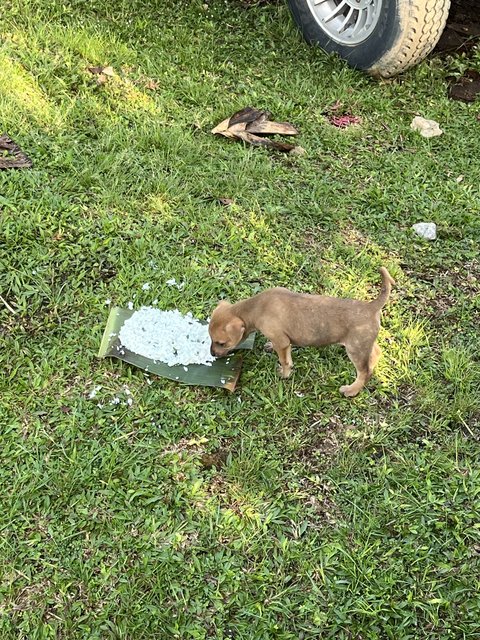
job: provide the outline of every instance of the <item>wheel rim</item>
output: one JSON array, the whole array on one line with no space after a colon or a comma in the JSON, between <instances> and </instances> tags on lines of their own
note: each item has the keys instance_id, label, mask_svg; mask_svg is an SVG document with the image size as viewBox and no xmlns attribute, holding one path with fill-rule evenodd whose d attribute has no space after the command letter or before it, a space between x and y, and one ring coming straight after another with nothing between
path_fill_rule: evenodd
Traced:
<instances>
[{"instance_id":1,"label":"wheel rim","mask_svg":"<svg viewBox=\"0 0 480 640\"><path fill-rule=\"evenodd\" d=\"M307 0L310 9L315 19L323 31L333 40L338 43L349 45L359 44L368 38L375 28L379 19L382 4L382 0Z\"/></svg>"}]
</instances>

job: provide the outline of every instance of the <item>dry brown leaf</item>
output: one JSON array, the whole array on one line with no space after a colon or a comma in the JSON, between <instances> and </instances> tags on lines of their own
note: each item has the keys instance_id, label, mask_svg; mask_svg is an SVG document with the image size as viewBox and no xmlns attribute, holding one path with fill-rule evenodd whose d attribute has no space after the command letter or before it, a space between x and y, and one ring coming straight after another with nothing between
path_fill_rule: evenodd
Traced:
<instances>
[{"instance_id":1,"label":"dry brown leaf","mask_svg":"<svg viewBox=\"0 0 480 640\"><path fill-rule=\"evenodd\" d=\"M270 118L270 114L269 112L250 107L245 107L245 108L237 112L230 117L230 126L237 124L243 123L247 124L259 120L263 121Z\"/></svg>"},{"instance_id":2,"label":"dry brown leaf","mask_svg":"<svg viewBox=\"0 0 480 640\"><path fill-rule=\"evenodd\" d=\"M236 136L245 141L253 145L266 148L273 149L284 152L288 152L292 151L295 147L295 145L265 138L252 134L245 130L241 131L237 129Z\"/></svg>"},{"instance_id":3,"label":"dry brown leaf","mask_svg":"<svg viewBox=\"0 0 480 640\"><path fill-rule=\"evenodd\" d=\"M220 134L225 135L225 133L228 129L230 121L230 117L221 122L215 127L211 130L212 135L213 134ZM233 136L226 136L229 137L235 137Z\"/></svg>"},{"instance_id":4,"label":"dry brown leaf","mask_svg":"<svg viewBox=\"0 0 480 640\"><path fill-rule=\"evenodd\" d=\"M298 131L292 124L285 122L275 122L270 120L270 114L268 111L260 110L250 107L246 107L219 123L212 131L213 134L221 135L228 138L239 139L253 145L272 149L285 152L290 152L294 149L297 149L297 154L301 154L305 150L292 144L274 140L262 137L269 134L297 135Z\"/></svg>"},{"instance_id":5,"label":"dry brown leaf","mask_svg":"<svg viewBox=\"0 0 480 640\"><path fill-rule=\"evenodd\" d=\"M255 121L247 125L246 130L257 135L277 134L284 135L298 135L299 131L294 126L287 122L275 122L266 120L261 122Z\"/></svg>"}]
</instances>

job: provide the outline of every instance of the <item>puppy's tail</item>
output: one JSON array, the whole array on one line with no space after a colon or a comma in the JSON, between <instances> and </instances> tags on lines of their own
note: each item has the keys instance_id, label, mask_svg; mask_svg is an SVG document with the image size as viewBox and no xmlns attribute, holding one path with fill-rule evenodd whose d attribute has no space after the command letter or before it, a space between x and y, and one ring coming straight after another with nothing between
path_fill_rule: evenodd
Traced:
<instances>
[{"instance_id":1,"label":"puppy's tail","mask_svg":"<svg viewBox=\"0 0 480 640\"><path fill-rule=\"evenodd\" d=\"M396 284L385 267L381 267L379 270L381 274L382 278L382 285L380 295L370 303L376 309L380 310L386 303L390 295L392 285Z\"/></svg>"}]
</instances>

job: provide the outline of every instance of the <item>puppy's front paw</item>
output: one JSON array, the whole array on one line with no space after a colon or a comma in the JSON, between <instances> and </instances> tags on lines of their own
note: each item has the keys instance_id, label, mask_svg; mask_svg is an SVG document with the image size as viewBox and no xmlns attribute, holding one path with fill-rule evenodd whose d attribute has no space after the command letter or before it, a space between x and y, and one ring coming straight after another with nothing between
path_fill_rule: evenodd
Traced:
<instances>
[{"instance_id":1,"label":"puppy's front paw","mask_svg":"<svg viewBox=\"0 0 480 640\"><path fill-rule=\"evenodd\" d=\"M359 393L360 389L355 387L355 385L345 385L340 387L339 391L341 393L347 397L354 397Z\"/></svg>"},{"instance_id":2,"label":"puppy's front paw","mask_svg":"<svg viewBox=\"0 0 480 640\"><path fill-rule=\"evenodd\" d=\"M278 371L279 375L282 379L286 379L289 378L292 372L292 367L283 367L282 365L278 365Z\"/></svg>"}]
</instances>

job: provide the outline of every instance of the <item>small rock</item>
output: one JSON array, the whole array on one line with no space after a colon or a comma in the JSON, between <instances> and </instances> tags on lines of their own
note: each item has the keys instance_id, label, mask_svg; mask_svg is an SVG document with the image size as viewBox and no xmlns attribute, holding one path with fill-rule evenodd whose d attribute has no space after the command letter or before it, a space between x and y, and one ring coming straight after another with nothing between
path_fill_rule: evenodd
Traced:
<instances>
[{"instance_id":1,"label":"small rock","mask_svg":"<svg viewBox=\"0 0 480 640\"><path fill-rule=\"evenodd\" d=\"M417 116L412 119L411 128L416 131L419 131L420 135L426 138L429 138L442 135L443 131L440 129L439 124L435 121L426 119L420 116Z\"/></svg>"},{"instance_id":2,"label":"small rock","mask_svg":"<svg viewBox=\"0 0 480 640\"><path fill-rule=\"evenodd\" d=\"M435 240L437 236L436 227L436 223L430 223L420 222L422 223L417 223L412 226L412 228L418 236L428 240Z\"/></svg>"},{"instance_id":3,"label":"small rock","mask_svg":"<svg viewBox=\"0 0 480 640\"><path fill-rule=\"evenodd\" d=\"M102 73L106 76L112 77L115 75L114 72L113 68L111 66L107 66L102 69Z\"/></svg>"},{"instance_id":4,"label":"small rock","mask_svg":"<svg viewBox=\"0 0 480 640\"><path fill-rule=\"evenodd\" d=\"M302 147L298 145L297 145L293 147L289 153L289 155L298 156L302 156L306 154L306 150Z\"/></svg>"}]
</instances>

